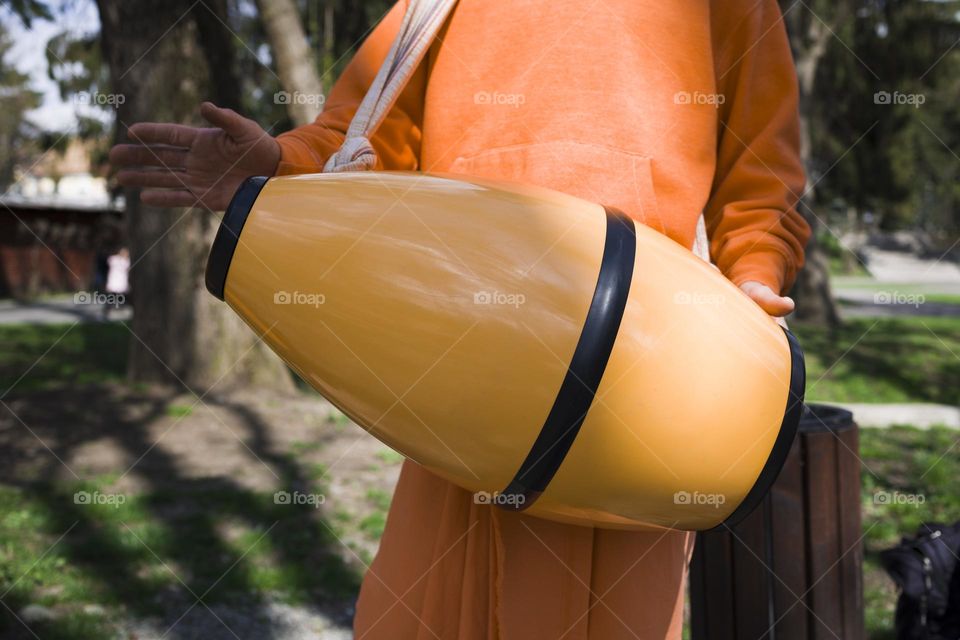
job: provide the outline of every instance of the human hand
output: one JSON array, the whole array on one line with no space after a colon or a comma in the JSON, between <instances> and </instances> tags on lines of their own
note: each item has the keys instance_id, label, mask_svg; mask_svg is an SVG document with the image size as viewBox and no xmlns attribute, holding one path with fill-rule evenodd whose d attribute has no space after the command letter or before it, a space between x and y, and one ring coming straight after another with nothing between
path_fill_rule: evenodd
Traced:
<instances>
[{"instance_id":1,"label":"human hand","mask_svg":"<svg viewBox=\"0 0 960 640\"><path fill-rule=\"evenodd\" d=\"M746 281L740 285L740 289L766 312L770 315L778 318L786 315L793 311L795 307L795 303L791 298L776 294L769 286L757 281Z\"/></svg>"},{"instance_id":2,"label":"human hand","mask_svg":"<svg viewBox=\"0 0 960 640\"><path fill-rule=\"evenodd\" d=\"M232 110L220 108L209 102L203 102L200 108L201 116L214 127L205 128L163 123L138 123L129 127L128 136L137 144L118 144L110 150L109 161L120 169L116 178L121 185L141 188L140 198L144 204L167 207L188 207L201 206L218 211L226 209L232 196L246 178L257 175L273 176L280 159L280 147L276 140L252 120L244 117Z\"/></svg>"}]
</instances>

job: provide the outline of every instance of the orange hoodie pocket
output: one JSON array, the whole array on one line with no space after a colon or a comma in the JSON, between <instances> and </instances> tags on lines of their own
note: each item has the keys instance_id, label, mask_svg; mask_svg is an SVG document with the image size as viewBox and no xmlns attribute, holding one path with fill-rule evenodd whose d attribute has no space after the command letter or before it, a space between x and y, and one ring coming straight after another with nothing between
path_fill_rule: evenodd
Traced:
<instances>
[{"instance_id":1,"label":"orange hoodie pocket","mask_svg":"<svg viewBox=\"0 0 960 640\"><path fill-rule=\"evenodd\" d=\"M552 189L604 205L617 208L639 221L663 233L667 231L659 214L650 158L611 147L568 141L552 141L495 148L469 156L461 156L455 159L449 168L449 172L522 182Z\"/></svg>"}]
</instances>

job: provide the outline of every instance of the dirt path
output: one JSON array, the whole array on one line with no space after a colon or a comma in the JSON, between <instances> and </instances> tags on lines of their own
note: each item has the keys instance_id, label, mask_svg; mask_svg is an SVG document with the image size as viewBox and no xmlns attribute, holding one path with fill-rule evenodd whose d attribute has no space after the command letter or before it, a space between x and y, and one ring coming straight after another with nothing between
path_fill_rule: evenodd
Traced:
<instances>
[{"instance_id":1,"label":"dirt path","mask_svg":"<svg viewBox=\"0 0 960 640\"><path fill-rule=\"evenodd\" d=\"M231 497L266 496L278 490L313 492L322 486L323 500L315 518L334 525L312 523L317 535L338 530L324 544L340 557L342 565L359 576L377 548L376 526L383 518L384 502L388 503L399 472L401 459L317 396L301 394L283 397L257 392L203 399L155 390L139 391L117 384L32 392L3 399L10 409L0 408L0 483L30 490L38 483L69 486L81 481L104 483L110 492L129 496L168 493L193 496L208 489ZM316 604L293 604L273 600L270 593L259 593L251 606L226 603L194 608L181 618L191 599L176 592L163 597L163 611L156 616L122 615L117 625L127 638L176 640L234 638L266 638L270 640L337 639L348 638L353 601L317 596ZM175 500L150 516L171 523L198 504L189 499ZM373 534L357 525L373 517ZM311 558L303 557L304 570L310 572ZM32 608L33 614L46 615L41 607ZM163 636L173 624L176 631Z\"/></svg>"}]
</instances>

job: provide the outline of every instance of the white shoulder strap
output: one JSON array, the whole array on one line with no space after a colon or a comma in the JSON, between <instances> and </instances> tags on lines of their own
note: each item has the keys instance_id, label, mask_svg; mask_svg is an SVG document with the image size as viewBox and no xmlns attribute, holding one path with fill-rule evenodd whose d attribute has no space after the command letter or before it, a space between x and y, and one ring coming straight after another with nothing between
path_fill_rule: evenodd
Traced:
<instances>
[{"instance_id":1,"label":"white shoulder strap","mask_svg":"<svg viewBox=\"0 0 960 640\"><path fill-rule=\"evenodd\" d=\"M352 120L342 147L325 163L324 172L334 172L368 170L376 164L376 153L368 138L380 126L424 56L457 0L410 0L398 34L389 51L386 58Z\"/></svg>"},{"instance_id":2,"label":"white shoulder strap","mask_svg":"<svg viewBox=\"0 0 960 640\"><path fill-rule=\"evenodd\" d=\"M709 241L704 217L702 213L698 219L692 252L699 257L709 263L711 260L709 250Z\"/></svg>"}]
</instances>

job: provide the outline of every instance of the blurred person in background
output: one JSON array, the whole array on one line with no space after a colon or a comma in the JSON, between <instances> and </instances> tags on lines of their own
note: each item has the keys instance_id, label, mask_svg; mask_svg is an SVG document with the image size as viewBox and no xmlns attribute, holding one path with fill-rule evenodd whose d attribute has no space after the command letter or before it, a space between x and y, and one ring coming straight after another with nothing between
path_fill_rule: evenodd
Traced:
<instances>
[{"instance_id":1,"label":"blurred person in background","mask_svg":"<svg viewBox=\"0 0 960 640\"><path fill-rule=\"evenodd\" d=\"M107 258L107 273L104 287L107 293L106 302L102 308L102 319L105 321L109 319L109 313L112 307L116 309L128 303L129 289L129 280L130 258L127 247L122 247L118 251Z\"/></svg>"}]
</instances>

